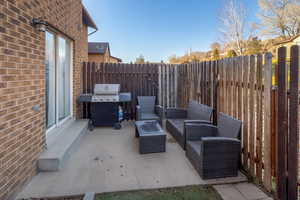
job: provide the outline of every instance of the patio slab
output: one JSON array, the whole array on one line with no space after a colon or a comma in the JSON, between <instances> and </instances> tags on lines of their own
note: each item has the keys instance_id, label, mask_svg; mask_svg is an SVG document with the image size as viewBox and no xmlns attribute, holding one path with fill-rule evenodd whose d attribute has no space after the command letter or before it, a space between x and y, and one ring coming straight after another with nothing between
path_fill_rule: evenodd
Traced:
<instances>
[{"instance_id":1,"label":"patio slab","mask_svg":"<svg viewBox=\"0 0 300 200\"><path fill-rule=\"evenodd\" d=\"M219 185L215 185L214 187L222 197L223 199L224 200L272 200L272 198L267 196L264 192L259 189L258 187L251 183L238 183L236 184L231 184Z\"/></svg>"},{"instance_id":2,"label":"patio slab","mask_svg":"<svg viewBox=\"0 0 300 200\"><path fill-rule=\"evenodd\" d=\"M144 154L142 155L138 153L138 140L135 138L133 122L124 122L122 130L115 130L111 128L97 128L92 132L87 133L82 139L80 144L65 164L64 168L57 172L43 172L34 177L18 196L17 199L64 196L82 194L88 192L93 192L97 193L160 188L179 186L232 183L242 182L247 181L246 177L240 173L238 177L221 179L215 179L206 181L201 179L193 167L185 156L185 153L169 134L167 137L166 153Z\"/></svg>"}]
</instances>

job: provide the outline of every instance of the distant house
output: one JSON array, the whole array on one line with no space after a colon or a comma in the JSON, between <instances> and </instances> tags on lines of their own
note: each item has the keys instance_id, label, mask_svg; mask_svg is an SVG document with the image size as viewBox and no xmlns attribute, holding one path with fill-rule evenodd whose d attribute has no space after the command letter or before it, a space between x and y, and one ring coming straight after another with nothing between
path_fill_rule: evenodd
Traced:
<instances>
[{"instance_id":1,"label":"distant house","mask_svg":"<svg viewBox=\"0 0 300 200\"><path fill-rule=\"evenodd\" d=\"M115 63L122 62L122 60L118 58L111 56L110 50L109 43L105 42L89 42L88 45L88 58L89 62L106 63Z\"/></svg>"},{"instance_id":2,"label":"distant house","mask_svg":"<svg viewBox=\"0 0 300 200\"><path fill-rule=\"evenodd\" d=\"M299 35L292 37L288 39L280 41L281 42L274 43L273 47L272 47L271 51L276 58L277 56L277 52L278 48L283 47L287 47L287 56L289 59L290 55L290 47L294 45L300 45L300 35Z\"/></svg>"},{"instance_id":3,"label":"distant house","mask_svg":"<svg viewBox=\"0 0 300 200\"><path fill-rule=\"evenodd\" d=\"M122 62L122 59L112 56L110 56L110 62L113 63L118 63Z\"/></svg>"}]
</instances>

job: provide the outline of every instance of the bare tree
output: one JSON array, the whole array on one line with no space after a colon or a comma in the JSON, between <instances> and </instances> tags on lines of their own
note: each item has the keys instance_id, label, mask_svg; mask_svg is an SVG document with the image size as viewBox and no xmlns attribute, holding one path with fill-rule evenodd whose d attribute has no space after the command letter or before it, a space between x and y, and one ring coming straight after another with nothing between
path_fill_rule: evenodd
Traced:
<instances>
[{"instance_id":1,"label":"bare tree","mask_svg":"<svg viewBox=\"0 0 300 200\"><path fill-rule=\"evenodd\" d=\"M298 35L300 32L300 0L258 0L259 5L260 9L258 15L261 21L260 28L261 26L261 33L264 35L273 36L277 36L290 37Z\"/></svg>"},{"instance_id":2,"label":"bare tree","mask_svg":"<svg viewBox=\"0 0 300 200\"><path fill-rule=\"evenodd\" d=\"M211 50L212 50L216 49L221 50L221 44L217 42L215 42L210 45Z\"/></svg>"},{"instance_id":3,"label":"bare tree","mask_svg":"<svg viewBox=\"0 0 300 200\"><path fill-rule=\"evenodd\" d=\"M220 18L221 24L220 33L221 31L222 37L222 41L225 45L226 46L230 46L230 48L234 50L237 54L238 55L243 55L245 50L245 43L244 41L249 37L249 33L246 32L247 25L246 22L246 10L243 4L240 1L239 3L235 0L228 0L225 5L224 8L223 12Z\"/></svg>"}]
</instances>

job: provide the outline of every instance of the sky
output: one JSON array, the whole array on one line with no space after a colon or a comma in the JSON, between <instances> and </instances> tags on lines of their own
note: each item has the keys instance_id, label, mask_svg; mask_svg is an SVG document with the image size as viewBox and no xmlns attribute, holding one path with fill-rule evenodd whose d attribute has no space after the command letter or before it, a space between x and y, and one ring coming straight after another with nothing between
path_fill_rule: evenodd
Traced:
<instances>
[{"instance_id":1,"label":"sky","mask_svg":"<svg viewBox=\"0 0 300 200\"><path fill-rule=\"evenodd\" d=\"M97 32L89 37L90 42L110 42L111 55L121 58L125 62L134 62L138 56L143 55L146 61L159 62L162 60L167 61L170 56L175 55L184 55L188 50L197 51L209 51L211 43L220 40L219 26L220 24L219 19L222 12L222 7L226 4L226 0L83 0L84 5L99 28ZM238 0L243 2L247 10L247 14L250 21L256 22L258 9L257 0Z\"/></svg>"}]
</instances>

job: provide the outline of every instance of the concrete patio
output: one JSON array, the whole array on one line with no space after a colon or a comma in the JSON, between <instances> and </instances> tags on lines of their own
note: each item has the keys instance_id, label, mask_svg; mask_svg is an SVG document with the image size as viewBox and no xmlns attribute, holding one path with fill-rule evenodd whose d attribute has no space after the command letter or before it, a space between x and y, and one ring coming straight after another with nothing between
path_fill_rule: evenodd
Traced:
<instances>
[{"instance_id":1,"label":"concrete patio","mask_svg":"<svg viewBox=\"0 0 300 200\"><path fill-rule=\"evenodd\" d=\"M92 132L88 132L81 140L79 145L68 160L67 160L63 169L57 172L43 172L34 177L18 196L18 199L34 197L32 198L63 196L82 194L88 192L93 192L97 193L119 191L146 189L193 185L218 184L230 184L243 182L247 181L246 177L240 173L238 177L221 179L215 179L206 181L201 179L185 156L185 153L169 134L168 134L166 153L146 154L142 155L138 153L138 141L134 136L134 129L133 122L124 122L122 130L115 130L111 128L97 128Z\"/></svg>"}]
</instances>

